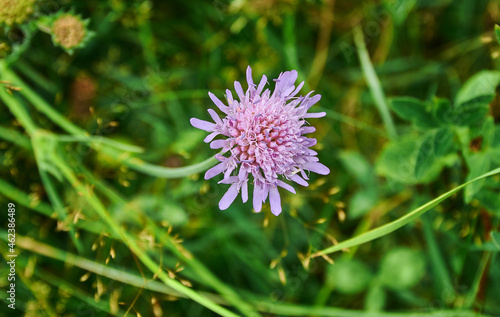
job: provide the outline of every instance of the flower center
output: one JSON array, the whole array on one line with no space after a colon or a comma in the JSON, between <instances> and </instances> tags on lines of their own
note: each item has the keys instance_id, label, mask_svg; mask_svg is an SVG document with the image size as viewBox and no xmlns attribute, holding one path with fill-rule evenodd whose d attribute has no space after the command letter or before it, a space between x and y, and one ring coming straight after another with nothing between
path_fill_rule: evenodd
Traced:
<instances>
[{"instance_id":1,"label":"flower center","mask_svg":"<svg viewBox=\"0 0 500 317\"><path fill-rule=\"evenodd\" d=\"M298 146L297 141L300 136L300 122L287 114L283 107L274 107L270 110L263 109L257 105L253 107L248 107L244 109L238 108L234 115L228 118L229 133L233 137L231 153L235 156L243 163L247 163L255 170L260 168L266 178L270 181L275 180L279 174L283 174L295 164L293 157L297 154Z\"/></svg>"}]
</instances>

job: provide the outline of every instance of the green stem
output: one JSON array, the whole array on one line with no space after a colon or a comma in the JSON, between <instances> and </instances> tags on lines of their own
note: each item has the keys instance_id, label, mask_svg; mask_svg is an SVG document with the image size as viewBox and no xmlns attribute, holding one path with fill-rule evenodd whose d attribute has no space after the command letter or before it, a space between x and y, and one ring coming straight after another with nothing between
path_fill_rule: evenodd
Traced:
<instances>
[{"instance_id":1,"label":"green stem","mask_svg":"<svg viewBox=\"0 0 500 317\"><path fill-rule=\"evenodd\" d=\"M436 290L436 294L444 294L448 295L444 299L448 304L454 301L456 297L456 293L451 280L445 261L439 248L439 245L434 234L430 217L423 216L422 218L424 237L428 247L428 251L434 275L434 282Z\"/></svg>"},{"instance_id":2,"label":"green stem","mask_svg":"<svg viewBox=\"0 0 500 317\"><path fill-rule=\"evenodd\" d=\"M28 134L34 133L37 129L37 127L28 114L25 108L20 104L18 100L11 95L5 91L4 87L0 87L0 97L4 102L15 117L17 118Z\"/></svg>"},{"instance_id":3,"label":"green stem","mask_svg":"<svg viewBox=\"0 0 500 317\"><path fill-rule=\"evenodd\" d=\"M368 85L376 106L381 116L388 134L390 138L394 139L397 138L397 132L391 116L387 102L379 80L377 76L368 54L361 29L358 25L354 30L354 41L356 45L359 58L365 79Z\"/></svg>"},{"instance_id":4,"label":"green stem","mask_svg":"<svg viewBox=\"0 0 500 317\"><path fill-rule=\"evenodd\" d=\"M179 297L186 297L182 294L164 284L153 280L145 280L144 277L113 268L108 265L104 265L53 247L30 238L17 235L16 238L17 245L21 248L28 251L61 261L69 265L78 267L85 270L126 284L140 288L144 288L159 293ZM270 303L263 300L251 301L259 311L282 316L302 316L313 314L321 316L342 317L444 317L448 316L461 317L488 317L473 311L441 310L422 312L370 312L330 307L315 307L277 302ZM214 294L208 293L200 292L204 297L209 298L214 302L223 305L229 305L224 299ZM0 229L0 239L5 241L7 236L6 231Z\"/></svg>"},{"instance_id":5,"label":"green stem","mask_svg":"<svg viewBox=\"0 0 500 317\"><path fill-rule=\"evenodd\" d=\"M158 226L154 221L149 218L146 218L149 227L152 228L155 233L159 238L159 242L173 252L175 256L184 262L209 286L224 296L227 301L232 304L247 316L259 316L252 307L243 301L238 294L220 280L208 269L191 254L188 250L180 249L180 245L175 243L170 235L166 234L164 229L158 227ZM121 196L97 179L85 168L80 168L82 174L94 185L112 201L119 206L125 206L126 202ZM133 210L127 208L124 208L126 213ZM137 212L137 209L132 211Z\"/></svg>"},{"instance_id":6,"label":"green stem","mask_svg":"<svg viewBox=\"0 0 500 317\"><path fill-rule=\"evenodd\" d=\"M86 198L89 203L97 213L117 236L119 236L125 244L141 261L150 271L154 273L168 286L180 293L188 297L209 309L223 316L228 316L235 317L237 315L206 298L202 296L195 291L185 286L179 282L171 278L164 272L160 266L156 263L143 251L132 237L126 230L115 223L99 199L93 194L89 192L87 187L80 182L73 173L59 157L54 157L54 162L59 168L61 172L70 183L80 194Z\"/></svg>"},{"instance_id":7,"label":"green stem","mask_svg":"<svg viewBox=\"0 0 500 317\"><path fill-rule=\"evenodd\" d=\"M29 138L13 129L0 126L0 138L13 143L19 146L24 149L29 150L33 149L32 148Z\"/></svg>"},{"instance_id":8,"label":"green stem","mask_svg":"<svg viewBox=\"0 0 500 317\"><path fill-rule=\"evenodd\" d=\"M479 263L478 269L470 290L465 299L463 308L469 309L473 307L476 298L479 292L481 284L482 279L488 267L488 263L491 256L491 252L486 251L488 252L484 252Z\"/></svg>"},{"instance_id":9,"label":"green stem","mask_svg":"<svg viewBox=\"0 0 500 317\"><path fill-rule=\"evenodd\" d=\"M116 147L123 147L124 145L118 142L104 138L99 142L91 142L90 144L95 150L104 152L114 157L122 163L132 169L152 176L163 178L178 178L187 176L205 171L218 161L213 157L199 163L179 168L169 168L147 163L140 159L134 157L130 157L127 152L116 151ZM2 79L13 82L17 86L21 88L21 94L34 106L56 124L69 133L78 137L84 138L89 136L87 132L66 119L56 111L26 85L23 81L4 65L0 62L0 69L2 69ZM33 132L36 128L27 114L13 102L15 114L23 124L28 132ZM2 97L6 94L8 100L14 99L5 92L0 91ZM138 146L133 148L137 150Z\"/></svg>"},{"instance_id":10,"label":"green stem","mask_svg":"<svg viewBox=\"0 0 500 317\"><path fill-rule=\"evenodd\" d=\"M386 235L400 228L421 216L423 214L454 194L468 185L472 183L490 176L500 173L500 168L497 168L474 179L458 186L421 206L402 217L396 220L372 230L342 242L338 244L314 253L311 257L315 257L336 252L345 249L365 243Z\"/></svg>"}]
</instances>

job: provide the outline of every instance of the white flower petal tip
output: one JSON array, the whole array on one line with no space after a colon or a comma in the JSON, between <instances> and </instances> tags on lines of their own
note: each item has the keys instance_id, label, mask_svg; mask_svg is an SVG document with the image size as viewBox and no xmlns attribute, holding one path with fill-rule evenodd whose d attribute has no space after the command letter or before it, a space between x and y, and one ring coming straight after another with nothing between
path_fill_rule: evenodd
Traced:
<instances>
[{"instance_id":1,"label":"white flower petal tip","mask_svg":"<svg viewBox=\"0 0 500 317\"><path fill-rule=\"evenodd\" d=\"M215 124L207 121L202 120L195 118L191 118L190 121L191 125L196 128L209 132L213 132L215 128Z\"/></svg>"}]
</instances>

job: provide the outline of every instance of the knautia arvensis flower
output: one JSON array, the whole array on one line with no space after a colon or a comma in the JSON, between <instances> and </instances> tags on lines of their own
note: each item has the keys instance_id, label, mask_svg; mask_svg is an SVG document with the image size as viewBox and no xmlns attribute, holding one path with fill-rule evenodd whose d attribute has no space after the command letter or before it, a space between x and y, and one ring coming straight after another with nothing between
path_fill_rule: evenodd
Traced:
<instances>
[{"instance_id":1,"label":"knautia arvensis flower","mask_svg":"<svg viewBox=\"0 0 500 317\"><path fill-rule=\"evenodd\" d=\"M203 140L213 149L222 149L222 153L215 156L221 162L206 172L205 179L209 179L223 172L225 177L218 183L232 184L219 203L220 210L225 210L231 205L240 191L244 203L248 200L248 184L250 174L253 180L253 205L256 212L261 211L262 204L269 197L271 210L274 215L279 215L282 210L278 186L295 193L294 188L282 180L290 180L307 187L308 171L324 175L330 172L328 168L319 162L316 152L308 148L317 144L316 139L305 137L306 134L314 132L315 128L309 125L306 119L324 117L326 112L308 113L309 108L319 101L321 97L310 92L305 96L296 97L305 82L295 85L298 75L296 70L282 72L277 79L274 92L264 88L268 78L264 75L258 85L254 84L252 77L252 70L248 66L247 75L248 88L245 93L240 83L236 80L234 85L239 101L234 99L230 90L226 90L227 106L209 91L209 95L214 104L226 115L222 120L212 108L207 110L215 123L193 118L190 121L193 126L211 133ZM219 134L228 138L214 140Z\"/></svg>"}]
</instances>

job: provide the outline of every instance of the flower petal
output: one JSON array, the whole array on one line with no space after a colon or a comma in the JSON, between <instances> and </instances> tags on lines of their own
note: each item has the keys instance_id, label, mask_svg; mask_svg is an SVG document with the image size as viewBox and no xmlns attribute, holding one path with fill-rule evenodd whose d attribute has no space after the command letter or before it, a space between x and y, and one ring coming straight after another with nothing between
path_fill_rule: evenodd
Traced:
<instances>
[{"instance_id":1,"label":"flower petal","mask_svg":"<svg viewBox=\"0 0 500 317\"><path fill-rule=\"evenodd\" d=\"M227 140L215 140L210 143L210 148L215 149L223 148L227 143Z\"/></svg>"},{"instance_id":2,"label":"flower petal","mask_svg":"<svg viewBox=\"0 0 500 317\"><path fill-rule=\"evenodd\" d=\"M318 162L309 162L302 165L302 168L318 174L325 175L329 174L330 172L330 170L324 165Z\"/></svg>"},{"instance_id":3,"label":"flower petal","mask_svg":"<svg viewBox=\"0 0 500 317\"><path fill-rule=\"evenodd\" d=\"M246 181L244 181L241 188L242 190L241 194L243 203L246 203L248 199L248 182Z\"/></svg>"},{"instance_id":4,"label":"flower petal","mask_svg":"<svg viewBox=\"0 0 500 317\"><path fill-rule=\"evenodd\" d=\"M229 107L225 106L213 93L210 92L208 93L210 98L219 109L223 112L227 114L229 113Z\"/></svg>"},{"instance_id":5,"label":"flower petal","mask_svg":"<svg viewBox=\"0 0 500 317\"><path fill-rule=\"evenodd\" d=\"M252 70L250 66L248 66L246 72L246 76L249 89L254 86L255 86L254 82L253 81L252 74Z\"/></svg>"},{"instance_id":6,"label":"flower petal","mask_svg":"<svg viewBox=\"0 0 500 317\"><path fill-rule=\"evenodd\" d=\"M312 126L305 126L300 128L300 132L303 134L307 134L312 133L316 131L316 128Z\"/></svg>"},{"instance_id":7,"label":"flower petal","mask_svg":"<svg viewBox=\"0 0 500 317\"><path fill-rule=\"evenodd\" d=\"M238 184L234 183L223 196L219 203L219 207L221 210L225 210L230 206L237 196L238 194Z\"/></svg>"},{"instance_id":8,"label":"flower petal","mask_svg":"<svg viewBox=\"0 0 500 317\"><path fill-rule=\"evenodd\" d=\"M212 178L221 173L225 170L226 166L226 162L223 162L209 169L205 174L204 179L207 180Z\"/></svg>"},{"instance_id":9,"label":"flower petal","mask_svg":"<svg viewBox=\"0 0 500 317\"><path fill-rule=\"evenodd\" d=\"M291 180L299 184L300 185L307 187L309 184L302 178L296 174L292 174L294 175L287 177Z\"/></svg>"},{"instance_id":10,"label":"flower petal","mask_svg":"<svg viewBox=\"0 0 500 317\"><path fill-rule=\"evenodd\" d=\"M280 180L278 180L277 183L277 185L285 189L294 194L296 194L295 189L290 185Z\"/></svg>"},{"instance_id":11,"label":"flower petal","mask_svg":"<svg viewBox=\"0 0 500 317\"><path fill-rule=\"evenodd\" d=\"M307 113L302 117L307 118L318 118L326 116L326 112L320 112L318 113Z\"/></svg>"},{"instance_id":12,"label":"flower petal","mask_svg":"<svg viewBox=\"0 0 500 317\"><path fill-rule=\"evenodd\" d=\"M195 118L191 118L190 121L191 125L196 128L207 131L208 132L213 132L215 128L215 124L207 121L202 120Z\"/></svg>"},{"instance_id":13,"label":"flower petal","mask_svg":"<svg viewBox=\"0 0 500 317\"><path fill-rule=\"evenodd\" d=\"M256 213L260 212L262 208L262 201L261 188L260 184L256 183L254 184L253 199L253 206Z\"/></svg>"},{"instance_id":14,"label":"flower petal","mask_svg":"<svg viewBox=\"0 0 500 317\"><path fill-rule=\"evenodd\" d=\"M218 124L222 124L222 121L217 113L212 109L208 109L207 111L208 111L211 117L214 121L215 122Z\"/></svg>"},{"instance_id":15,"label":"flower petal","mask_svg":"<svg viewBox=\"0 0 500 317\"><path fill-rule=\"evenodd\" d=\"M234 99L233 100L232 92L228 89L226 89L226 98L228 101L229 105L231 105L231 103L232 103Z\"/></svg>"},{"instance_id":16,"label":"flower petal","mask_svg":"<svg viewBox=\"0 0 500 317\"><path fill-rule=\"evenodd\" d=\"M219 132L213 132L207 136L204 140L205 143L210 143L218 134L219 136Z\"/></svg>"},{"instance_id":17,"label":"flower petal","mask_svg":"<svg viewBox=\"0 0 500 317\"><path fill-rule=\"evenodd\" d=\"M292 97L296 95L299 91L300 93L300 91L304 85L305 82L304 81L300 83L295 90L291 93L290 93L288 97Z\"/></svg>"},{"instance_id":18,"label":"flower petal","mask_svg":"<svg viewBox=\"0 0 500 317\"><path fill-rule=\"evenodd\" d=\"M271 208L271 212L276 216L277 216L282 212L282 208L281 203L279 192L277 188L278 187L271 187L269 193L269 197Z\"/></svg>"},{"instance_id":19,"label":"flower petal","mask_svg":"<svg viewBox=\"0 0 500 317\"><path fill-rule=\"evenodd\" d=\"M308 99L304 102L304 106L308 109L318 102L321 98L321 95L318 94Z\"/></svg>"},{"instance_id":20,"label":"flower petal","mask_svg":"<svg viewBox=\"0 0 500 317\"><path fill-rule=\"evenodd\" d=\"M242 88L241 84L237 81L234 82L234 87L236 92L239 97L240 101L243 101L245 96L245 95Z\"/></svg>"},{"instance_id":21,"label":"flower petal","mask_svg":"<svg viewBox=\"0 0 500 317\"><path fill-rule=\"evenodd\" d=\"M263 75L261 80L259 84L255 93L255 95L260 95L260 94L262 91L267 82L267 77L264 75Z\"/></svg>"}]
</instances>

